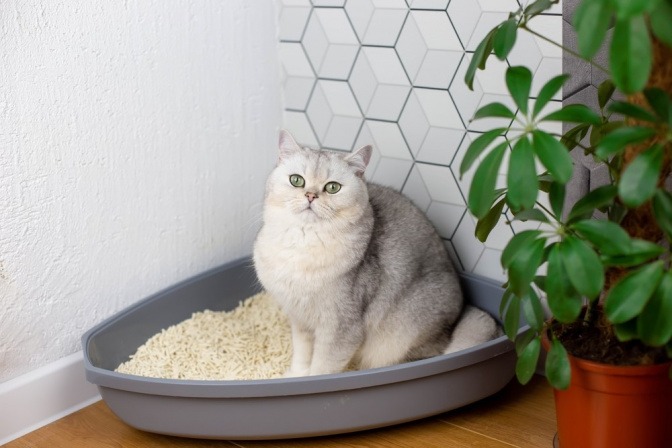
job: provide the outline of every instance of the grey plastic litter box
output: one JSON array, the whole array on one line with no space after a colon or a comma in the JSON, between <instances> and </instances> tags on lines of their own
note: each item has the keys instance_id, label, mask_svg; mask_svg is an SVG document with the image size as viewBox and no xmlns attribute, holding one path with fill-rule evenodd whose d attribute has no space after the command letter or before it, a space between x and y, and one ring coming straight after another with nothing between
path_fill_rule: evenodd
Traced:
<instances>
[{"instance_id":1,"label":"grey plastic litter box","mask_svg":"<svg viewBox=\"0 0 672 448\"><path fill-rule=\"evenodd\" d=\"M259 439L292 438L334 434L392 425L442 413L476 401L498 392L512 379L515 369L514 345L505 337L456 353L384 368L311 377L245 381L210 381L157 379L117 373L113 370L160 330L190 317L193 312L205 309L228 310L259 290L251 260L243 259L209 271L145 299L92 328L82 338L87 379L97 385L104 401L116 415L129 425L145 431L187 437L217 439ZM477 306L496 316L503 292L493 281L466 274L462 278L465 297Z\"/></svg>"}]
</instances>

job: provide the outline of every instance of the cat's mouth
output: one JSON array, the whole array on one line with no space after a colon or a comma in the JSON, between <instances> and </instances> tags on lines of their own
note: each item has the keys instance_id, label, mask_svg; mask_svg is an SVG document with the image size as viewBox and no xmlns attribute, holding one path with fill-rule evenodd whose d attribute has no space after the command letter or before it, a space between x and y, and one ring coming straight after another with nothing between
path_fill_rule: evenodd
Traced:
<instances>
[{"instance_id":1,"label":"cat's mouth","mask_svg":"<svg viewBox=\"0 0 672 448\"><path fill-rule=\"evenodd\" d=\"M308 203L300 212L301 215L306 216L317 217L318 215L314 208L309 204Z\"/></svg>"}]
</instances>

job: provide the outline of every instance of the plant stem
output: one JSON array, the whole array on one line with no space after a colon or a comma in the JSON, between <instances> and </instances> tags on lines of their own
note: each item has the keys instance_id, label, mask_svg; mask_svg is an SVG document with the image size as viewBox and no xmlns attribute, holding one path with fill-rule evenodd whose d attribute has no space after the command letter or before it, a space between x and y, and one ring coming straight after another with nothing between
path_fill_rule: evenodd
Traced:
<instances>
[{"instance_id":1,"label":"plant stem","mask_svg":"<svg viewBox=\"0 0 672 448\"><path fill-rule=\"evenodd\" d=\"M520 28L547 42L560 48L564 51L576 57L586 61L597 68L602 71L606 74L610 75L609 70L601 65L591 60L584 57L578 53L548 38L527 27L524 23Z\"/></svg>"},{"instance_id":2,"label":"plant stem","mask_svg":"<svg viewBox=\"0 0 672 448\"><path fill-rule=\"evenodd\" d=\"M589 303L586 309L586 312L584 316L584 323L590 326L594 326L596 320L598 307L599 305L599 300L594 300Z\"/></svg>"}]
</instances>

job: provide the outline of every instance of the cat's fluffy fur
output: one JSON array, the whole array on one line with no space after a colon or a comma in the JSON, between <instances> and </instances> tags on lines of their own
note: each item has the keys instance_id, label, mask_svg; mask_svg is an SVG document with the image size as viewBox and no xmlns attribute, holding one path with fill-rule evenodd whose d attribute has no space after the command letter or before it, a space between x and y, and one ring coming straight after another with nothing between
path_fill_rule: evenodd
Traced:
<instances>
[{"instance_id":1,"label":"cat's fluffy fur","mask_svg":"<svg viewBox=\"0 0 672 448\"><path fill-rule=\"evenodd\" d=\"M291 320L293 355L289 376L324 374L342 372L350 363L359 368L373 368L437 355L450 350L451 332L463 310L463 301L458 280L441 239L424 215L406 198L389 188L364 182L363 175L371 155L371 147L367 146L351 154L301 148L284 130L280 137L279 163L268 178L262 226L254 247L254 262L258 277L264 287L277 301ZM336 194L325 192L327 182L338 182L342 187ZM288 178L295 173L303 177L305 185L293 186ZM462 334L469 335L468 329L463 329Z\"/></svg>"}]
</instances>

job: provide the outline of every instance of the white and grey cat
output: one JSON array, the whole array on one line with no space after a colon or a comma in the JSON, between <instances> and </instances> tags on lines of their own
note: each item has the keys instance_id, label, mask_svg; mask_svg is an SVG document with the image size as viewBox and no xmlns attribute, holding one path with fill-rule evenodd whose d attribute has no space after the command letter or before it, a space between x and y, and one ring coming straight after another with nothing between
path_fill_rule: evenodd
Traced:
<instances>
[{"instance_id":1,"label":"white and grey cat","mask_svg":"<svg viewBox=\"0 0 672 448\"><path fill-rule=\"evenodd\" d=\"M275 298L289 318L292 330L293 357L288 376L316 375L342 372L349 364L359 368L375 368L428 357L472 346L498 335L498 329L493 319L481 310L464 306L458 279L440 237L421 211L402 195L389 188L365 182L364 174L373 149L368 145L349 155L300 147L288 132L281 131L279 145L279 162L267 181L262 227L254 244L254 262L258 277L264 288Z\"/></svg>"}]
</instances>

